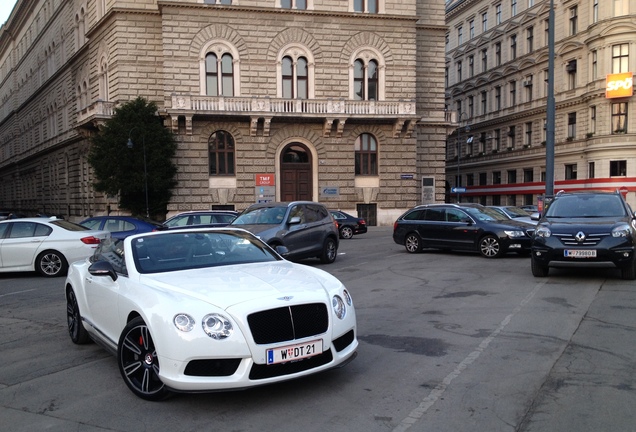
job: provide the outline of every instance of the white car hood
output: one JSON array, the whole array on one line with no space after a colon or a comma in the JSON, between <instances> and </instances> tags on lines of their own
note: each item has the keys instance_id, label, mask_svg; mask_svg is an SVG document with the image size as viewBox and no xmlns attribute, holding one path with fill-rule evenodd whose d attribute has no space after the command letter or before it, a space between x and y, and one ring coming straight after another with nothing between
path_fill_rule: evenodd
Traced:
<instances>
[{"instance_id":1,"label":"white car hood","mask_svg":"<svg viewBox=\"0 0 636 432\"><path fill-rule=\"evenodd\" d=\"M309 295L316 298L327 299L327 287L336 288L340 283L328 274L310 267L285 261L275 262L234 265L181 271L168 273L142 274L139 279L141 283L158 289L192 297L216 306L225 310L234 305L264 298L275 298L303 293L303 296Z\"/></svg>"}]
</instances>

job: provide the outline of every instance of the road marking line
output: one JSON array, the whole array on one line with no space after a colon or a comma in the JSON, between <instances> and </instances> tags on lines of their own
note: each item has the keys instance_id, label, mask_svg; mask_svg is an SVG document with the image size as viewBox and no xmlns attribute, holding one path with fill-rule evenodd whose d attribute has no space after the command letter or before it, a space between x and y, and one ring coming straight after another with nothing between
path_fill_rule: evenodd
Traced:
<instances>
[{"instance_id":1,"label":"road marking line","mask_svg":"<svg viewBox=\"0 0 636 432\"><path fill-rule=\"evenodd\" d=\"M32 291L36 291L36 289L31 289L27 290L16 292L6 294L2 294L1 293L0 298L6 296L19 294Z\"/></svg>"},{"instance_id":2,"label":"road marking line","mask_svg":"<svg viewBox=\"0 0 636 432\"><path fill-rule=\"evenodd\" d=\"M505 317L494 331L480 343L478 347L473 351L450 373L438 384L420 404L405 418L400 423L397 427L393 429L393 432L401 432L405 431L415 424L435 403L444 393L454 379L456 378L486 350L491 342L499 335L510 322L515 315L521 311L523 307L527 304L546 283L548 281L537 284L531 293L527 296L521 302L509 315Z\"/></svg>"}]
</instances>

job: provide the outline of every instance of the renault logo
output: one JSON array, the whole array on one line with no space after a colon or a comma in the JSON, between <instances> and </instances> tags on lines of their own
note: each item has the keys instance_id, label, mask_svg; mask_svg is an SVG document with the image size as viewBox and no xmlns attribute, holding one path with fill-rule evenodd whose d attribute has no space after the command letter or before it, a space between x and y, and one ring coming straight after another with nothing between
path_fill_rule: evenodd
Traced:
<instances>
[{"instance_id":1,"label":"renault logo","mask_svg":"<svg viewBox=\"0 0 636 432\"><path fill-rule=\"evenodd\" d=\"M575 236L575 238L579 243L584 241L586 237L586 235L581 231L579 231Z\"/></svg>"}]
</instances>

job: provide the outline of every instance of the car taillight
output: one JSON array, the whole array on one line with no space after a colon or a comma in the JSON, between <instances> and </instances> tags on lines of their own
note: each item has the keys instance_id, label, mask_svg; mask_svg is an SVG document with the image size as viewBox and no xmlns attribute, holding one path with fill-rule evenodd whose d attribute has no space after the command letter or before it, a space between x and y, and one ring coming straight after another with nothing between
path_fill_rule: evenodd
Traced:
<instances>
[{"instance_id":1,"label":"car taillight","mask_svg":"<svg viewBox=\"0 0 636 432\"><path fill-rule=\"evenodd\" d=\"M92 245L96 245L100 244L101 241L102 240L93 236L88 236L90 237L84 237L80 239L84 244Z\"/></svg>"},{"instance_id":2,"label":"car taillight","mask_svg":"<svg viewBox=\"0 0 636 432\"><path fill-rule=\"evenodd\" d=\"M396 231L398 226L398 222L396 221L395 220L393 227L393 231Z\"/></svg>"},{"instance_id":3,"label":"car taillight","mask_svg":"<svg viewBox=\"0 0 636 432\"><path fill-rule=\"evenodd\" d=\"M361 225L366 225L366 221L364 219L360 219L358 223Z\"/></svg>"}]
</instances>

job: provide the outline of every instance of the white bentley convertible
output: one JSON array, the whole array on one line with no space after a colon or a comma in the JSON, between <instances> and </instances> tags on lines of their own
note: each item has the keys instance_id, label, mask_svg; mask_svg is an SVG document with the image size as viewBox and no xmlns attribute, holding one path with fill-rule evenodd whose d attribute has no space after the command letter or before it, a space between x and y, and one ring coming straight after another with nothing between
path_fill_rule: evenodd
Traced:
<instances>
[{"instance_id":1,"label":"white bentley convertible","mask_svg":"<svg viewBox=\"0 0 636 432\"><path fill-rule=\"evenodd\" d=\"M355 357L357 347L355 311L350 294L340 281L322 270L288 261L247 231L233 228L211 228L156 232L132 236L123 240L105 239L91 258L71 264L65 288L69 334L74 343L81 344L93 339L115 354L124 383L139 397L150 400L161 400L171 392L196 392L243 388L296 378L346 364Z\"/></svg>"}]
</instances>

